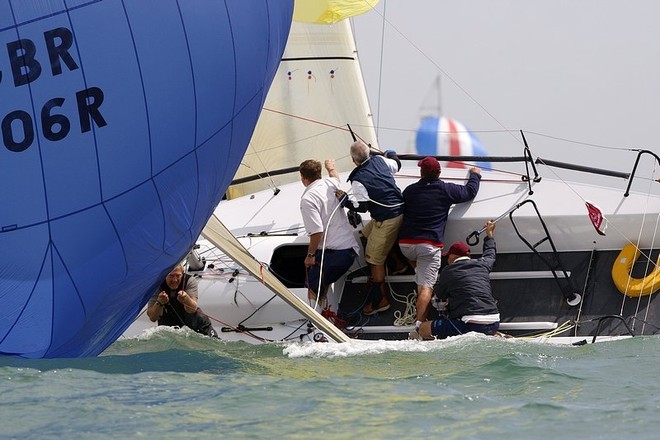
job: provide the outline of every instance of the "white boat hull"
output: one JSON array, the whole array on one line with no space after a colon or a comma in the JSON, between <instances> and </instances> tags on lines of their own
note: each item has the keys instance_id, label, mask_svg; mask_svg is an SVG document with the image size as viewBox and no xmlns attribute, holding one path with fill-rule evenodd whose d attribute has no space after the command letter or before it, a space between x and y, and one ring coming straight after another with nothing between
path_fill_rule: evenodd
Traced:
<instances>
[{"instance_id":1,"label":"white boat hull","mask_svg":"<svg viewBox=\"0 0 660 440\"><path fill-rule=\"evenodd\" d=\"M592 255L598 254L602 260L613 260L620 249L629 242L639 243L642 249L653 248L660 198L633 193L624 198L625 187L609 188L544 179L530 187L527 183L499 173L484 172L480 190L473 202L455 206L450 213L445 242L461 240L482 227L486 220L496 218L529 199L535 202L540 218L530 202L498 221L496 233L498 263L492 276L496 298L499 290L503 329L509 325L517 333L552 333L552 328L514 329L516 323L550 322L559 325L567 318L581 323L571 331L579 339L593 332L598 324L597 318L633 308L639 321L632 323L637 333L643 324L638 310L648 309L645 320L658 314L650 296L637 306L623 294L612 290L612 280L603 262L591 266ZM200 306L211 318L222 339L255 342L288 339L313 338L315 331L300 314L273 293L258 279L249 275L202 238L199 251L206 259L207 267L200 275ZM220 203L215 213L255 258L263 263L263 270L287 273L280 277L300 299L307 300L307 289L301 285L302 259L296 259L296 251L303 259L307 241L298 207L303 185L295 183L281 186L279 192L266 191ZM335 312L363 290L366 272L359 270L366 265L361 255L352 268L351 282L338 282L329 296L330 309ZM379 317L366 325L350 326L347 332L350 336L401 338L409 332L405 325L396 331L376 330L378 326L392 326L394 318ZM567 273L546 267L518 235L514 225L525 239L544 256L551 254L552 246L545 233L543 222L561 259L565 261ZM579 294L586 296L583 304L575 308L566 305L562 291L552 277L553 270L562 279L568 276ZM585 199L599 206L608 222L605 236L599 235L589 219ZM391 289L403 297L415 291L411 276L391 278ZM396 180L402 189L417 179L418 168L403 168ZM599 330L604 335L628 333L626 327L608 318ZM444 169L441 178L461 184L466 175L466 170ZM131 336L150 325L144 314L125 334ZM654 333L657 329L652 325L643 325L643 333ZM481 247L479 243L472 251L478 254ZM519 313L524 302L528 306L523 313ZM286 280L291 274L298 278ZM363 215L363 225L369 216ZM626 311L628 321L632 315Z\"/></svg>"}]
</instances>

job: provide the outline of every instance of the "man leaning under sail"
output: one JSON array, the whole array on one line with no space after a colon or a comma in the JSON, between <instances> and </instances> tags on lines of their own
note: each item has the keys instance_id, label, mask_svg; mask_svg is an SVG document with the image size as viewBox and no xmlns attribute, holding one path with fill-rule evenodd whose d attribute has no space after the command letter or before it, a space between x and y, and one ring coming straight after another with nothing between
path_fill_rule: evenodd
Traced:
<instances>
[{"instance_id":1,"label":"man leaning under sail","mask_svg":"<svg viewBox=\"0 0 660 440\"><path fill-rule=\"evenodd\" d=\"M150 299L147 306L147 315L152 322L158 321L158 325L180 327L187 326L196 332L217 338L217 333L212 326L209 318L197 306L198 294L198 284L197 279L184 273L183 265L177 265L172 269L158 289Z\"/></svg>"}]
</instances>

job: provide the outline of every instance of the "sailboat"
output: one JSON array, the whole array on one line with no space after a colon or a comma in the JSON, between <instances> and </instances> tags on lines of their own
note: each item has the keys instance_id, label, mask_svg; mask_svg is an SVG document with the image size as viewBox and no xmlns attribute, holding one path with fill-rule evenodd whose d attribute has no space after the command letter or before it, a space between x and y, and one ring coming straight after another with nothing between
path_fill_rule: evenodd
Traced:
<instances>
[{"instance_id":1,"label":"sailboat","mask_svg":"<svg viewBox=\"0 0 660 440\"><path fill-rule=\"evenodd\" d=\"M455 156L488 156L487 151L475 134L459 121L453 118L438 115L427 115L422 118L416 136L416 141L415 145L417 154L424 156L448 155ZM440 166L452 168L465 168L467 164L452 162L443 162ZM473 164L480 167L491 168L490 162L480 162Z\"/></svg>"},{"instance_id":2,"label":"sailboat","mask_svg":"<svg viewBox=\"0 0 660 440\"><path fill-rule=\"evenodd\" d=\"M466 127L462 122L443 114L443 108L441 102L441 76L438 75L434 83L434 93L437 97L437 103L429 109L422 105L419 126L415 134L415 151L419 156L488 156L487 150L477 135ZM490 162L477 162L471 163L446 161L441 163L442 168L466 168L473 165L482 168L492 168Z\"/></svg>"},{"instance_id":3,"label":"sailboat","mask_svg":"<svg viewBox=\"0 0 660 440\"><path fill-rule=\"evenodd\" d=\"M508 165L506 170L483 168L481 189L473 202L455 206L450 213L445 242L465 241L472 246L472 255L479 255L481 228L488 219L497 220L497 265L490 278L501 315L501 331L515 337L534 337L540 340L582 343L612 338L660 333L660 302L656 299L660 283L656 240L660 197L651 190L639 190L656 180L639 172L638 163L660 164L660 157L648 150L631 151L620 163L629 163L629 172L594 168L536 156L523 131L519 132L520 149L509 156L438 156L438 160L459 163L482 161ZM368 317L360 314L365 298L368 270L362 254L347 274L330 289L327 308L308 302L303 261L309 245L298 207L304 187L298 180L297 165L302 159L332 157L345 160L354 135L371 145L375 155L379 152L368 105L356 112L342 118L341 107L355 108L351 97L364 96L359 76L340 89L332 86L332 71L345 73L347 69L335 69L343 61L357 62L355 51L349 47L347 56L335 48L334 56L325 55L312 59L325 67L307 68L308 57L291 56L292 42L325 34L325 45L338 41L333 32L350 33L349 24L340 22L320 30L294 23L286 51L261 115L289 116L285 131L300 121L316 128L318 137L332 131L341 137L336 143L318 143L283 167L238 178L237 185L258 180L265 190L246 189L245 195L227 198L219 203L212 220L188 258L190 274L199 278L200 307L214 322L222 339L257 343L277 341L368 339L406 339L414 324L414 283L411 274L390 275L386 278L394 305L389 311ZM404 165L395 177L401 190L419 178L418 154L402 154ZM580 183L559 178L557 169L569 170L588 180L590 176L607 179L608 184ZM461 184L467 178L465 169L445 167L440 178ZM268 150L276 149L277 145L305 144L311 135L297 134L285 141L278 139ZM124 334L129 337L155 325L142 316ZM330 95L322 99L312 98L311 90L325 79ZM333 117L318 116L324 99L333 99ZM294 86L301 73L306 83L298 95ZM351 167L344 162L341 177L345 180ZM369 218L367 214L355 229L356 236ZM262 116L260 130L268 134L268 124ZM293 99L309 100L307 105L296 105ZM275 181L273 175L283 176L284 182ZM253 146L264 141L253 136Z\"/></svg>"}]
</instances>

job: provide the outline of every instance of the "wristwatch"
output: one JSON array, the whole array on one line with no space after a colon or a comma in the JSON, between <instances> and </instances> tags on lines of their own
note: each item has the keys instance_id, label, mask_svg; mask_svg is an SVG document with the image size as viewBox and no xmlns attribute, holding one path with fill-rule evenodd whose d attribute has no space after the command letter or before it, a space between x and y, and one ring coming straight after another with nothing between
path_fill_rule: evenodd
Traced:
<instances>
[{"instance_id":1,"label":"wristwatch","mask_svg":"<svg viewBox=\"0 0 660 440\"><path fill-rule=\"evenodd\" d=\"M313 253L307 253L307 257L315 257L315 254Z\"/></svg>"}]
</instances>

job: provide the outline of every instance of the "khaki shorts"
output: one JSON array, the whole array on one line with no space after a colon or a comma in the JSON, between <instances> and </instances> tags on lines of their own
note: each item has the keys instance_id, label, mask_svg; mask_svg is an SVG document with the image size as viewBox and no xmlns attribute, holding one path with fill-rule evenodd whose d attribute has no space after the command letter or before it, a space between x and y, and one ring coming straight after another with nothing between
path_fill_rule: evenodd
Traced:
<instances>
[{"instance_id":1,"label":"khaki shorts","mask_svg":"<svg viewBox=\"0 0 660 440\"><path fill-rule=\"evenodd\" d=\"M388 254L396 241L398 237L398 233L402 223L403 215L400 215L394 218L381 221L372 220L363 228L362 233L367 239L367 244L365 250L365 259L369 264L378 265L384 265Z\"/></svg>"}]
</instances>

